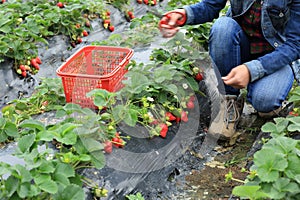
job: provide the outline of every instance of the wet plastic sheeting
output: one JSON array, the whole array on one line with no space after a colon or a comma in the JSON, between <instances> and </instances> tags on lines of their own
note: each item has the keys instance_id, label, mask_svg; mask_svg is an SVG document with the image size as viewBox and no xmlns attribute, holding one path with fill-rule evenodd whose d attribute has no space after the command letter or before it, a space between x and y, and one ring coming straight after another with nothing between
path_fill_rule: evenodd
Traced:
<instances>
[{"instance_id":1,"label":"wet plastic sheeting","mask_svg":"<svg viewBox=\"0 0 300 200\"><path fill-rule=\"evenodd\" d=\"M153 138L142 137L135 135L139 130L143 131L142 127L133 127L120 126L120 131L131 137L124 148L114 149L112 153L106 155L106 167L100 170L90 169L84 169L82 174L91 179L100 185L109 190L108 197L103 199L125 199L124 196L130 193L141 192L146 199L181 199L178 197L184 195L185 182L184 177L193 169L201 169L205 160L201 156L201 147L205 134L202 128L208 122L199 120L200 114L205 120L210 118L199 113L207 104L203 103L200 109L197 104L194 111L189 113L189 121L186 123L175 123L171 126L166 138L155 137ZM198 157L193 154L199 154Z\"/></svg>"}]
</instances>

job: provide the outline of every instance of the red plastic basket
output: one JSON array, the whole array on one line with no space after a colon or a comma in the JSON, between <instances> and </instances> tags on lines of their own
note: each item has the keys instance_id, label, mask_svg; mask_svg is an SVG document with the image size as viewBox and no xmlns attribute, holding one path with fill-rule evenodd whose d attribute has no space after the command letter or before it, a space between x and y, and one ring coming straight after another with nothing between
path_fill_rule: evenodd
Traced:
<instances>
[{"instance_id":1,"label":"red plastic basket","mask_svg":"<svg viewBox=\"0 0 300 200\"><path fill-rule=\"evenodd\" d=\"M123 87L122 82L124 75L127 71L125 67L133 55L133 50L128 48L105 46L84 46L76 52L64 63L56 70L58 76L62 77L62 80L66 101L81 105L82 107L95 108L92 98L86 97L86 93L94 89L99 88L112 92L116 92Z\"/></svg>"}]
</instances>

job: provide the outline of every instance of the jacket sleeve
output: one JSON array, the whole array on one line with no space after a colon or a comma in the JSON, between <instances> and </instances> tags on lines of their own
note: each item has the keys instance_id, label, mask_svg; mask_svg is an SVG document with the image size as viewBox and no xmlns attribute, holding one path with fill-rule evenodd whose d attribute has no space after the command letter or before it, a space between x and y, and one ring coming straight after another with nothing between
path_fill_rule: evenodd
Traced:
<instances>
[{"instance_id":1,"label":"jacket sleeve","mask_svg":"<svg viewBox=\"0 0 300 200\"><path fill-rule=\"evenodd\" d=\"M186 10L187 15L187 19L186 24L190 25L201 24L206 22L210 22L219 17L220 11L225 7L227 0L202 0L201 2L191 5L186 6L182 7Z\"/></svg>"},{"instance_id":2,"label":"jacket sleeve","mask_svg":"<svg viewBox=\"0 0 300 200\"><path fill-rule=\"evenodd\" d=\"M274 51L259 58L255 60L245 63L250 71L251 77L251 81L254 81L264 76L272 73L276 71L282 67L287 65L291 65L295 61L300 58L300 0L294 0L290 8L291 9L290 18L285 28L285 35L286 39L285 42L277 47L276 46L275 41L272 45L276 47Z\"/></svg>"}]
</instances>

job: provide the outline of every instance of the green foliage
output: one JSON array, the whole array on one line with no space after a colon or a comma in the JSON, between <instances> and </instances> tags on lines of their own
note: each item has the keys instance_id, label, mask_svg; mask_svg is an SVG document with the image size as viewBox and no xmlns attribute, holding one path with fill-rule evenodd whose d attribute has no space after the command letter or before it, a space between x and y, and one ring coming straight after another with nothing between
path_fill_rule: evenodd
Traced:
<instances>
[{"instance_id":1,"label":"green foliage","mask_svg":"<svg viewBox=\"0 0 300 200\"><path fill-rule=\"evenodd\" d=\"M288 100L294 103L294 108L291 114L284 118L283 117L275 118L273 122L266 122L261 128L262 132L270 133L271 139L264 143L261 149L254 154L253 160L254 164L250 170L250 174L247 178L246 182L243 186L238 186L233 189L233 194L241 197L248 198L252 200L261 199L300 199L300 167L300 141L289 137L299 133L300 129L299 105L299 86L294 86L289 94Z\"/></svg>"},{"instance_id":2,"label":"green foliage","mask_svg":"<svg viewBox=\"0 0 300 200\"><path fill-rule=\"evenodd\" d=\"M256 176L252 177L248 176L245 185L236 187L233 191L233 194L242 197L253 199L263 199L267 198L276 199L298 199L300 195L300 186L299 177L300 171L299 167L300 163L300 154L299 156L300 148L299 141L293 139L285 136L278 136L271 139L265 144L263 146L261 150L257 151L254 155L254 164L251 168L251 171L256 171Z\"/></svg>"},{"instance_id":3,"label":"green foliage","mask_svg":"<svg viewBox=\"0 0 300 200\"><path fill-rule=\"evenodd\" d=\"M139 192L135 194L126 195L126 198L129 200L144 200L144 198L140 192Z\"/></svg>"}]
</instances>

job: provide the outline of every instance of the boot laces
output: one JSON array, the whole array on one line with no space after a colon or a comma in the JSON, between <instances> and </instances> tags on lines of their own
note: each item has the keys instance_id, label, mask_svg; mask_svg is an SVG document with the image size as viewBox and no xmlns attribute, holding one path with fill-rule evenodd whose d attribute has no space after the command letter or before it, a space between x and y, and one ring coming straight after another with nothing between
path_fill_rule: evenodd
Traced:
<instances>
[{"instance_id":1,"label":"boot laces","mask_svg":"<svg viewBox=\"0 0 300 200\"><path fill-rule=\"evenodd\" d=\"M234 95L226 95L226 103L224 119L226 126L227 129L229 124L229 123L233 123L239 120L240 116L240 112L237 105L237 97Z\"/></svg>"}]
</instances>

